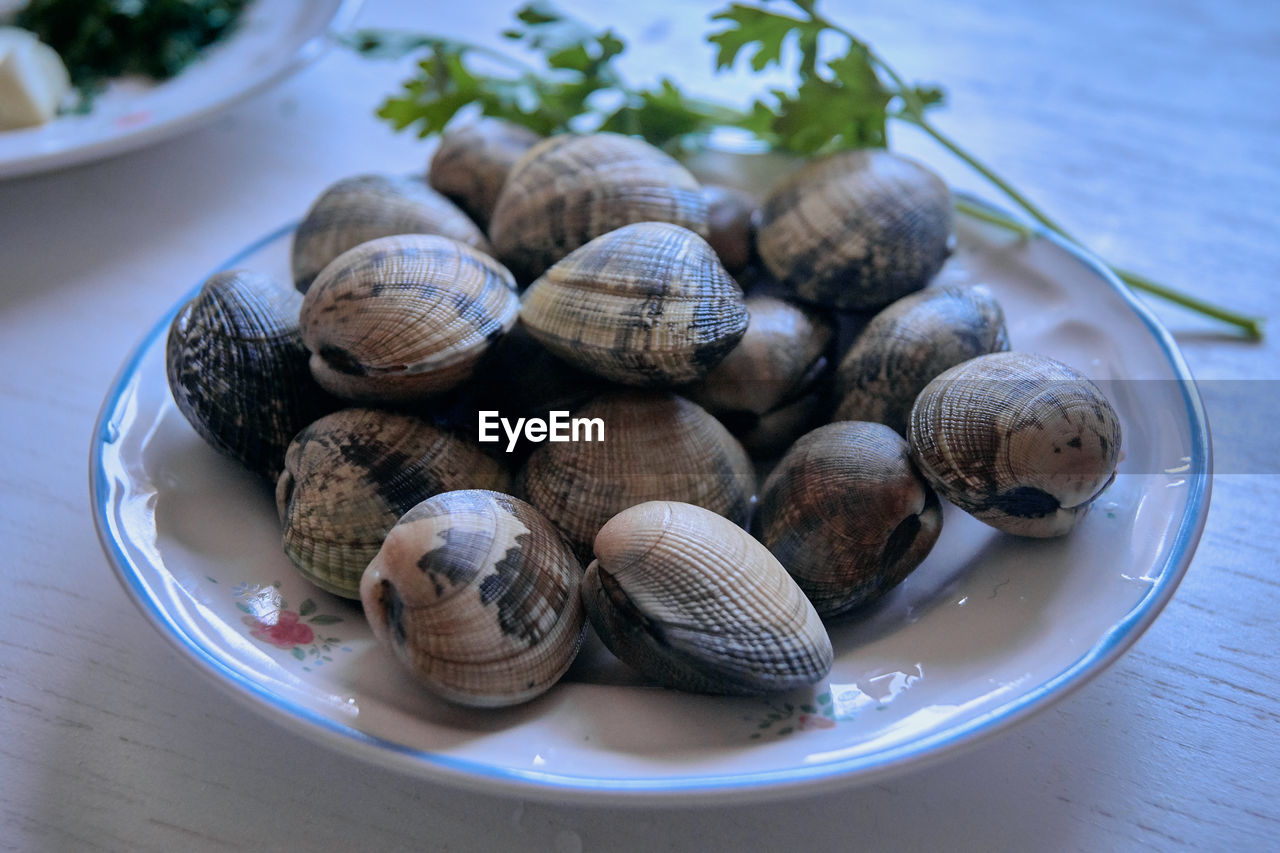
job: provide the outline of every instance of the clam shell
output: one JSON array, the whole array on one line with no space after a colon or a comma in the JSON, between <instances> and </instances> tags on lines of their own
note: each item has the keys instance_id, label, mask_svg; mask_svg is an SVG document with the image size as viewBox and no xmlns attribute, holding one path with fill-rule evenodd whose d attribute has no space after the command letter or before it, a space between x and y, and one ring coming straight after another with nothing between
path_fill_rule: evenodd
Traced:
<instances>
[{"instance_id":1,"label":"clam shell","mask_svg":"<svg viewBox=\"0 0 1280 853\"><path fill-rule=\"evenodd\" d=\"M582 369L622 384L661 387L692 381L705 373L735 346L747 328L748 317L741 290L719 263L712 248L701 237L680 226L655 221L624 226L594 239L555 264L527 290L522 299L521 318L528 331L551 352Z\"/></svg>"},{"instance_id":2,"label":"clam shell","mask_svg":"<svg viewBox=\"0 0 1280 853\"><path fill-rule=\"evenodd\" d=\"M944 371L920 393L912 410L908 436L912 457L921 472L940 494L984 522L1009 533L1039 537L1057 536L1069 532L1114 477L1120 454L1121 428L1118 415L1098 387L1071 367L1048 357L1020 352L1008 352L981 356Z\"/></svg>"},{"instance_id":3,"label":"clam shell","mask_svg":"<svg viewBox=\"0 0 1280 853\"><path fill-rule=\"evenodd\" d=\"M947 368L977 356L1010 349L1002 308L986 286L946 286L927 289L901 298L882 310L867 324L837 368L836 383L840 401L834 419L882 422L904 436L914 399L932 379Z\"/></svg>"},{"instance_id":4,"label":"clam shell","mask_svg":"<svg viewBox=\"0 0 1280 853\"><path fill-rule=\"evenodd\" d=\"M801 437L780 461L763 486L753 525L759 539L788 571L823 617L838 616L879 598L907 577L926 557L941 533L942 517L939 499L912 465L906 440L885 425L861 422L841 422L823 426Z\"/></svg>"},{"instance_id":5,"label":"clam shell","mask_svg":"<svg viewBox=\"0 0 1280 853\"><path fill-rule=\"evenodd\" d=\"M487 226L498 196L511 168L541 137L530 129L497 118L483 117L459 126L446 128L429 166L428 181L430 186L453 201L475 221L483 227Z\"/></svg>"},{"instance_id":6,"label":"clam shell","mask_svg":"<svg viewBox=\"0 0 1280 853\"><path fill-rule=\"evenodd\" d=\"M365 408L349 408L328 415L303 429L289 446L276 490L277 509L282 523L284 551L305 578L325 590L349 598L358 597L359 577L378 551L386 535L399 518L418 503L440 492L471 488L506 490L510 482L507 472L475 444L410 415Z\"/></svg>"},{"instance_id":7,"label":"clam shell","mask_svg":"<svg viewBox=\"0 0 1280 853\"><path fill-rule=\"evenodd\" d=\"M472 220L448 199L428 186L419 178L370 174L346 178L328 187L312 205L294 234L292 248L292 269L296 288L304 294L323 268L342 253L375 238L404 234L435 234L452 238L490 254L492 250L484 234Z\"/></svg>"},{"instance_id":8,"label":"clam shell","mask_svg":"<svg viewBox=\"0 0 1280 853\"><path fill-rule=\"evenodd\" d=\"M812 605L774 557L744 530L712 512L684 503L657 501L634 506L609 520L594 541L596 560L589 565L581 587L587 615L603 642L623 661L663 685L689 691L738 695L764 694L802 687L822 679L830 670L834 655L828 635Z\"/></svg>"},{"instance_id":9,"label":"clam shell","mask_svg":"<svg viewBox=\"0 0 1280 853\"><path fill-rule=\"evenodd\" d=\"M604 441L544 444L532 453L518 477L517 492L545 514L567 537L581 557L589 556L591 543L603 524L623 509L648 500L679 500L709 509L739 524L745 523L755 485L755 471L740 444L718 421L693 402L669 393L628 391L605 394L573 413L577 418L598 418L604 423Z\"/></svg>"},{"instance_id":10,"label":"clam shell","mask_svg":"<svg viewBox=\"0 0 1280 853\"><path fill-rule=\"evenodd\" d=\"M522 283L534 280L558 260L594 238L630 223L649 221L672 222L706 237L707 209L696 179L673 158L643 141L609 132L586 135L558 135L536 144L512 168L497 201L489 227L496 253Z\"/></svg>"},{"instance_id":11,"label":"clam shell","mask_svg":"<svg viewBox=\"0 0 1280 853\"><path fill-rule=\"evenodd\" d=\"M768 296L752 296L744 301L750 318L745 335L731 352L699 381L680 389L681 393L708 410L727 426L751 453L766 454L784 449L814 421L824 403L823 382L830 374L829 358L835 327L821 313Z\"/></svg>"},{"instance_id":12,"label":"clam shell","mask_svg":"<svg viewBox=\"0 0 1280 853\"><path fill-rule=\"evenodd\" d=\"M527 701L549 689L568 669L579 648L585 625L580 593L582 568L555 527L528 504L495 491L469 490L445 492L414 506L395 524L361 578L360 595L372 632L427 689L446 700L475 707L500 707Z\"/></svg>"},{"instance_id":13,"label":"clam shell","mask_svg":"<svg viewBox=\"0 0 1280 853\"><path fill-rule=\"evenodd\" d=\"M708 228L707 241L715 251L726 271L736 275L744 271L751 262L754 252L754 234L753 219L759 209L759 203L753 196L736 188L714 184L703 184L702 193L708 208Z\"/></svg>"},{"instance_id":14,"label":"clam shell","mask_svg":"<svg viewBox=\"0 0 1280 853\"><path fill-rule=\"evenodd\" d=\"M416 400L448 390L469 377L489 345L515 324L520 305L510 274L494 260L452 239L431 235L403 235L376 239L344 253L327 266L304 297L300 318L303 339L311 353L311 370L317 381L335 395L357 402L399 402Z\"/></svg>"},{"instance_id":15,"label":"clam shell","mask_svg":"<svg viewBox=\"0 0 1280 853\"><path fill-rule=\"evenodd\" d=\"M166 377L178 409L207 443L274 482L284 463L285 449L298 430L323 414L340 406L313 381L306 363L309 357L298 328L299 295L261 274L243 269L215 274L205 282L198 294L179 311L170 325L166 346Z\"/></svg>"},{"instance_id":16,"label":"clam shell","mask_svg":"<svg viewBox=\"0 0 1280 853\"><path fill-rule=\"evenodd\" d=\"M920 164L882 149L837 152L813 161L786 178L772 190L763 205L757 235L758 251L764 263L782 284L804 300L839 309L875 310L913 291L923 288L946 260L953 216L950 192L942 180Z\"/></svg>"}]
</instances>

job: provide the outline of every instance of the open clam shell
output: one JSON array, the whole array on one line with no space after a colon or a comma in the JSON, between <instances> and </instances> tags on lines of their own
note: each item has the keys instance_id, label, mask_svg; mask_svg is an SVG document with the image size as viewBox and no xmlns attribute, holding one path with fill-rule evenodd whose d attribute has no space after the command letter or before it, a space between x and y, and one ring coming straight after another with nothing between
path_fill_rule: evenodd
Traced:
<instances>
[{"instance_id":1,"label":"open clam shell","mask_svg":"<svg viewBox=\"0 0 1280 853\"><path fill-rule=\"evenodd\" d=\"M377 238L402 234L436 234L452 238L492 255L487 238L477 225L447 198L426 185L420 178L371 174L346 178L328 187L312 205L294 233L291 264L296 288L305 294L320 271L342 253L360 244Z\"/></svg>"},{"instance_id":2,"label":"open clam shell","mask_svg":"<svg viewBox=\"0 0 1280 853\"><path fill-rule=\"evenodd\" d=\"M777 184L763 203L756 245L764 264L785 287L802 299L835 309L875 310L926 285L948 257L952 222L952 202L948 187L937 175L914 161L880 148L837 152L812 161Z\"/></svg>"},{"instance_id":3,"label":"open clam shell","mask_svg":"<svg viewBox=\"0 0 1280 853\"><path fill-rule=\"evenodd\" d=\"M330 414L303 429L289 446L275 493L284 551L303 576L324 590L349 598L358 597L360 577L396 521L413 506L440 492L471 488L507 490L510 475L475 444L411 415L366 408L349 408Z\"/></svg>"},{"instance_id":4,"label":"open clam shell","mask_svg":"<svg viewBox=\"0 0 1280 853\"><path fill-rule=\"evenodd\" d=\"M304 298L299 320L304 341L312 354L310 365L317 382L336 395L352 401L393 403L417 400L449 390L470 376L490 344L515 324L520 306L510 274L493 259L457 241L434 235L400 235L369 241L341 255L322 272Z\"/></svg>"},{"instance_id":5,"label":"open clam shell","mask_svg":"<svg viewBox=\"0 0 1280 853\"><path fill-rule=\"evenodd\" d=\"M413 507L394 525L361 579L360 594L372 631L428 690L450 701L476 707L498 707L524 702L548 690L569 668L583 637L584 619L580 593L581 566L555 527L527 503L496 491L468 490L442 493Z\"/></svg>"},{"instance_id":6,"label":"open clam shell","mask_svg":"<svg viewBox=\"0 0 1280 853\"><path fill-rule=\"evenodd\" d=\"M497 255L522 283L532 281L565 255L596 237L634 222L657 221L679 224L705 237L707 233L707 207L695 178L673 158L644 141L610 132L584 135L567 134L551 137L535 145L512 168L495 206L489 229Z\"/></svg>"},{"instance_id":7,"label":"open clam shell","mask_svg":"<svg viewBox=\"0 0 1280 853\"><path fill-rule=\"evenodd\" d=\"M235 270L212 275L194 298L177 313L170 327L166 345L166 376L177 407L202 438L218 449L274 483L284 463L285 451L294 435L305 425L341 405L315 383L306 364L309 356L298 328L299 295L261 274L246 270Z\"/></svg>"},{"instance_id":8,"label":"open clam shell","mask_svg":"<svg viewBox=\"0 0 1280 853\"><path fill-rule=\"evenodd\" d=\"M816 429L797 440L764 483L752 526L761 541L784 566L823 617L838 616L879 598L907 577L927 556L941 532L942 516L938 497L911 464L907 442L886 425L862 422L839 422Z\"/></svg>"},{"instance_id":9,"label":"open clam shell","mask_svg":"<svg viewBox=\"0 0 1280 853\"><path fill-rule=\"evenodd\" d=\"M1114 477L1120 455L1121 425L1117 414L1098 386L1069 366L1048 357L1015 351L981 356L945 370L920 393L911 412L908 440L915 465L940 494L977 518L1001 530L1023 536L1046 537L1068 533Z\"/></svg>"},{"instance_id":10,"label":"open clam shell","mask_svg":"<svg viewBox=\"0 0 1280 853\"><path fill-rule=\"evenodd\" d=\"M766 694L805 686L824 678L833 663L833 652L828 635L813 607L776 559L744 530L721 516L688 504L658 501L636 505L609 520L594 541L596 560L589 565L581 587L588 617L607 647L622 660L661 684L688 691L740 695Z\"/></svg>"}]
</instances>

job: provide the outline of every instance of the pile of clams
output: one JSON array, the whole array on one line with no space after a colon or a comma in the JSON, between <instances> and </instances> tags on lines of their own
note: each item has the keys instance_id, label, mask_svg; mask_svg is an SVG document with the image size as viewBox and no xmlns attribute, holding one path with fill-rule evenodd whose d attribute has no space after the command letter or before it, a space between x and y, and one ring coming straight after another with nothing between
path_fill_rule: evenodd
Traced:
<instances>
[{"instance_id":1,"label":"pile of clams","mask_svg":"<svg viewBox=\"0 0 1280 853\"><path fill-rule=\"evenodd\" d=\"M1034 538L1067 534L1114 478L1122 441L1119 417L1095 384L1067 364L1012 348L1002 308L988 287L931 284L952 251L952 203L948 187L923 165L886 151L850 151L820 157L792 172L762 197L701 182L679 162L641 140L609 133L540 137L487 117L446 131L424 178L369 174L343 179L319 194L294 235L290 283L245 269L216 274L173 320L166 347L167 377L178 408L203 439L263 477L275 493L283 552L307 580L329 593L360 601L376 638L422 688L450 703L491 708L529 701L557 683L591 634L644 678L673 689L738 696L792 690L824 680L837 657L826 627L866 611L924 562L943 532L943 500L1001 531ZM572 437L556 437L556 416L572 417ZM507 435L495 443L486 418L499 419Z\"/></svg>"}]
</instances>

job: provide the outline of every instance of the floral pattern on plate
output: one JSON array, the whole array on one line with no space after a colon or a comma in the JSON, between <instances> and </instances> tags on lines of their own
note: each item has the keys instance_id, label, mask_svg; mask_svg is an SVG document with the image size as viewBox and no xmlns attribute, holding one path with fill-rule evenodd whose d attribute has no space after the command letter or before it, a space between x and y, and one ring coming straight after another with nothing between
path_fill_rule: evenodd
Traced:
<instances>
[{"instance_id":1,"label":"floral pattern on plate","mask_svg":"<svg viewBox=\"0 0 1280 853\"><path fill-rule=\"evenodd\" d=\"M236 584L232 589L237 608L245 614L242 619L253 638L283 650L287 650L299 661L310 661L311 665L302 667L305 672L333 661L332 652L339 650L350 653L352 648L342 645L342 638L319 635L313 627L335 624L343 621L342 617L330 614L319 613L315 600L308 598L303 600L296 611L289 609L281 591L281 582L277 580L270 585L244 583Z\"/></svg>"}]
</instances>

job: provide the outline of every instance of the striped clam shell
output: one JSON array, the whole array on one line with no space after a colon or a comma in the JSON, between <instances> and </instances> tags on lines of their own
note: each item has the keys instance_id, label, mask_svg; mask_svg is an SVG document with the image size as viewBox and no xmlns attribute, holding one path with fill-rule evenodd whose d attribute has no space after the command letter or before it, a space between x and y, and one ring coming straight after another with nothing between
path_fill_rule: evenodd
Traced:
<instances>
[{"instance_id":1,"label":"striped clam shell","mask_svg":"<svg viewBox=\"0 0 1280 853\"><path fill-rule=\"evenodd\" d=\"M217 273L205 282L198 294L180 310L170 325L166 346L166 377L178 409L204 439L221 452L274 482L284 463L285 449L299 429L339 405L314 382L307 366L308 355L298 328L299 295L264 275L246 270Z\"/></svg>"},{"instance_id":2,"label":"striped clam shell","mask_svg":"<svg viewBox=\"0 0 1280 853\"><path fill-rule=\"evenodd\" d=\"M490 224L490 234L498 256L522 282L532 281L565 255L594 238L630 223L649 221L669 222L684 226L704 237L707 233L707 207L697 181L684 167L665 153L643 141L607 132L587 135L558 135L534 145L512 168L496 204Z\"/></svg>"},{"instance_id":3,"label":"striped clam shell","mask_svg":"<svg viewBox=\"0 0 1280 853\"><path fill-rule=\"evenodd\" d=\"M300 318L303 340L312 353L311 369L318 382L337 396L358 402L407 402L446 391L469 377L489 345L515 324L520 304L510 274L493 259L457 241L435 235L401 235L372 240L342 254L322 272L304 298Z\"/></svg>"},{"instance_id":4,"label":"striped clam shell","mask_svg":"<svg viewBox=\"0 0 1280 853\"><path fill-rule=\"evenodd\" d=\"M520 318L533 337L558 356L580 368L619 383L638 386L665 387L695 380L728 354L746 331L748 317L741 289L724 270L707 242L687 229L667 223L645 222L626 226L597 237L556 263L523 294Z\"/></svg>"},{"instance_id":5,"label":"striped clam shell","mask_svg":"<svg viewBox=\"0 0 1280 853\"><path fill-rule=\"evenodd\" d=\"M907 442L882 423L840 422L818 428L797 440L764 483L753 524L757 537L784 566L824 618L840 615L876 600L902 581L926 558L941 532L942 516L939 499L911 464Z\"/></svg>"},{"instance_id":6,"label":"striped clam shell","mask_svg":"<svg viewBox=\"0 0 1280 853\"><path fill-rule=\"evenodd\" d=\"M980 356L944 371L920 393L912 410L908 435L912 458L926 479L944 497L991 526L1013 534L1038 537L1058 536L1069 532L1114 477L1120 454L1121 426L1115 410L1097 386L1074 369L1049 357L1015 351Z\"/></svg>"},{"instance_id":7,"label":"striped clam shell","mask_svg":"<svg viewBox=\"0 0 1280 853\"><path fill-rule=\"evenodd\" d=\"M837 368L836 393L840 401L834 419L871 421L885 424L905 436L911 408L919 392L936 376L953 365L978 356L1010 349L1002 308L987 287L947 285L927 289L901 298L877 314L863 329Z\"/></svg>"},{"instance_id":8,"label":"striped clam shell","mask_svg":"<svg viewBox=\"0 0 1280 853\"><path fill-rule=\"evenodd\" d=\"M738 695L766 694L797 688L819 681L830 671L834 654L827 632L813 606L775 558L746 531L712 512L684 503L654 501L632 507L609 520L594 541L596 559L588 566L582 588L587 615L597 633L615 655L648 677L669 687L696 692Z\"/></svg>"},{"instance_id":9,"label":"striped clam shell","mask_svg":"<svg viewBox=\"0 0 1280 853\"><path fill-rule=\"evenodd\" d=\"M430 187L421 178L368 174L343 179L328 187L312 205L294 233L291 264L296 288L304 294L325 266L345 251L372 239L401 234L436 234L449 237L491 254L489 243L480 228L450 200Z\"/></svg>"},{"instance_id":10,"label":"striped clam shell","mask_svg":"<svg viewBox=\"0 0 1280 853\"><path fill-rule=\"evenodd\" d=\"M813 422L825 402L826 381L831 376L829 356L835 329L830 320L813 309L798 306L770 296L752 296L745 299L750 321L744 336L735 348L700 380L679 390L721 420L752 453L766 454L783 450Z\"/></svg>"},{"instance_id":11,"label":"striped clam shell","mask_svg":"<svg viewBox=\"0 0 1280 853\"><path fill-rule=\"evenodd\" d=\"M476 222L487 227L498 196L510 170L523 154L542 138L526 127L492 117L482 117L476 120L445 130L430 163L427 180L430 186L452 200Z\"/></svg>"},{"instance_id":12,"label":"striped clam shell","mask_svg":"<svg viewBox=\"0 0 1280 853\"><path fill-rule=\"evenodd\" d=\"M839 309L874 310L925 286L947 259L952 220L952 204L949 189L941 179L920 164L882 149L837 152L814 160L776 185L763 204L756 245L764 264L783 285L804 300Z\"/></svg>"},{"instance_id":13,"label":"striped clam shell","mask_svg":"<svg viewBox=\"0 0 1280 853\"><path fill-rule=\"evenodd\" d=\"M620 391L602 395L573 413L574 418L600 419L604 426L604 440L543 444L531 454L519 476L516 491L542 512L564 533L581 557L589 554L592 540L606 521L624 509L648 500L676 500L699 505L741 524L745 522L756 483L753 467L741 445L721 424L699 406L679 396L664 392Z\"/></svg>"},{"instance_id":14,"label":"striped clam shell","mask_svg":"<svg viewBox=\"0 0 1280 853\"><path fill-rule=\"evenodd\" d=\"M567 671L580 645L585 625L580 593L582 568L555 527L527 503L495 491L467 490L442 493L413 507L396 523L362 577L360 591L365 613L375 635L427 689L447 700L468 706L499 707L527 701L549 689Z\"/></svg>"},{"instance_id":15,"label":"striped clam shell","mask_svg":"<svg viewBox=\"0 0 1280 853\"><path fill-rule=\"evenodd\" d=\"M378 551L388 531L404 513L423 500L441 492L469 488L506 490L510 482L507 472L475 444L410 415L365 408L349 408L327 415L302 430L289 446L276 490L276 505L283 526L283 550L305 578L325 590L349 598L357 598L360 575Z\"/></svg>"}]
</instances>

